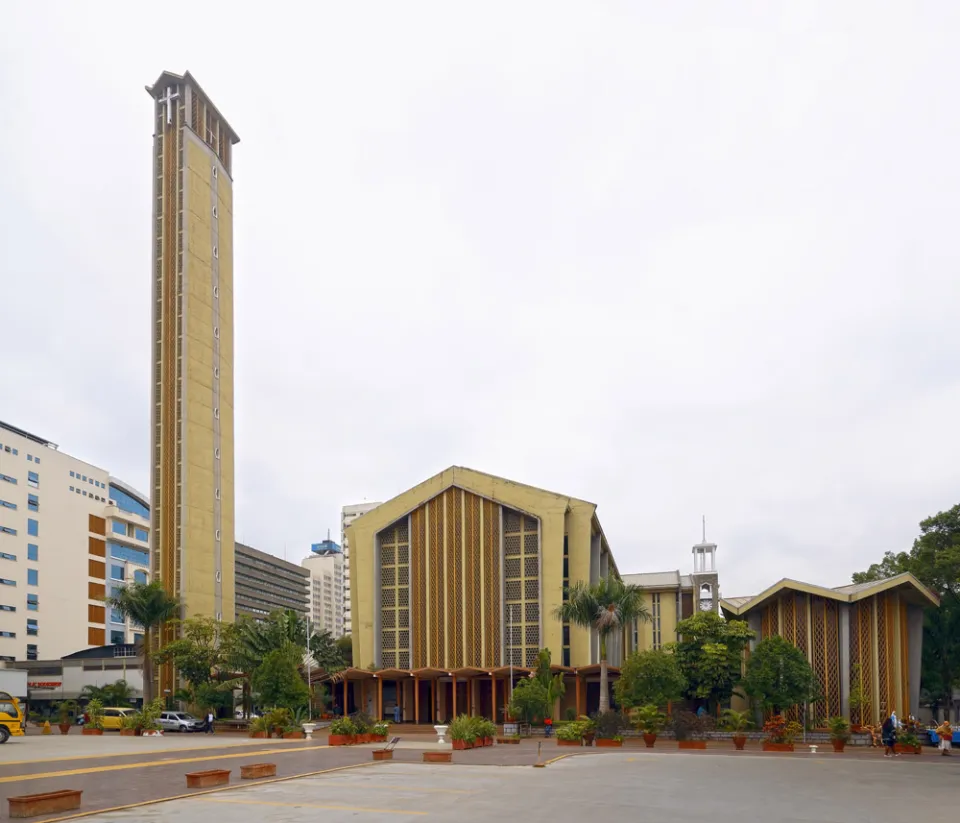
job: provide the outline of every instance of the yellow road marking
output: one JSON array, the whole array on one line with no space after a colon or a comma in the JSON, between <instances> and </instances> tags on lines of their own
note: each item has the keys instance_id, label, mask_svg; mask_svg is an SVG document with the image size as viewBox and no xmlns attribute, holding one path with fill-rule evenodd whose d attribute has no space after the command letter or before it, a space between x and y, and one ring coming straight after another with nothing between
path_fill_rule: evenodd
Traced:
<instances>
[{"instance_id":1,"label":"yellow road marking","mask_svg":"<svg viewBox=\"0 0 960 823\"><path fill-rule=\"evenodd\" d=\"M573 756L569 754L564 754L553 758L546 761L544 765L548 765L552 764L561 760Z\"/></svg>"},{"instance_id":2,"label":"yellow road marking","mask_svg":"<svg viewBox=\"0 0 960 823\"><path fill-rule=\"evenodd\" d=\"M369 762L338 767L276 778L261 780L245 785L228 785L202 791L154 799L118 806L84 812L36 821L36 823L58 823L137 808L178 800L201 797L207 795L232 790L237 791L269 783L277 783L335 772L340 772L360 768L368 767L376 763Z\"/></svg>"},{"instance_id":3,"label":"yellow road marking","mask_svg":"<svg viewBox=\"0 0 960 823\"><path fill-rule=\"evenodd\" d=\"M202 798L206 802L213 803L299 808L345 811L359 813L390 814L398 814L424 816L430 812L399 809L388 809L305 803L268 801L244 800L220 798Z\"/></svg>"},{"instance_id":4,"label":"yellow road marking","mask_svg":"<svg viewBox=\"0 0 960 823\"><path fill-rule=\"evenodd\" d=\"M34 764L40 763L94 759L135 756L142 755L143 752L133 751L129 752L115 752L100 754L55 757L13 761L0 761L0 768L8 766ZM185 747L160 750L154 753L159 754L206 751L221 748L233 748L241 746L276 745L281 741L277 740L266 743L262 740L248 740L225 745L219 745L191 747ZM288 741L292 744L301 743L305 741Z\"/></svg>"},{"instance_id":5,"label":"yellow road marking","mask_svg":"<svg viewBox=\"0 0 960 823\"><path fill-rule=\"evenodd\" d=\"M412 793L441 793L463 795L475 794L477 791L467 790L457 790L433 788L411 788L408 786L380 784L380 783L368 781L364 781L361 783L356 782L349 784L354 788L365 790L370 789L378 790L377 789L397 791Z\"/></svg>"},{"instance_id":6,"label":"yellow road marking","mask_svg":"<svg viewBox=\"0 0 960 823\"><path fill-rule=\"evenodd\" d=\"M277 753L315 751L330 748L326 746L313 746L295 749L273 749L251 753L247 751L220 755L210 755L202 757L159 760L58 771L6 776L0 777L0 783L5 783L71 776L93 773L116 771L217 760L239 758L248 758L254 754L258 756Z\"/></svg>"}]
</instances>

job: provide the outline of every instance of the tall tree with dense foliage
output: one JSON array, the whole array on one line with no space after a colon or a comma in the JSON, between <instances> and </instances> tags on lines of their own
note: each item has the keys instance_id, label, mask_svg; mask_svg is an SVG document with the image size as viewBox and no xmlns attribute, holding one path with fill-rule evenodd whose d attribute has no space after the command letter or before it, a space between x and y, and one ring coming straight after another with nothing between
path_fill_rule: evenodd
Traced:
<instances>
[{"instance_id":1,"label":"tall tree with dense foliage","mask_svg":"<svg viewBox=\"0 0 960 823\"><path fill-rule=\"evenodd\" d=\"M960 685L960 504L920 522L920 533L909 552L887 552L879 563L872 564L867 571L853 574L854 583L870 582L909 572L940 596L940 607L925 609L921 680L924 697L935 710L945 708L953 712L953 690Z\"/></svg>"},{"instance_id":2,"label":"tall tree with dense foliage","mask_svg":"<svg viewBox=\"0 0 960 823\"><path fill-rule=\"evenodd\" d=\"M346 634L336 639L336 644L342 656L345 668L350 668L353 664L353 653L352 638L350 634Z\"/></svg>"},{"instance_id":3,"label":"tall tree with dense foliage","mask_svg":"<svg viewBox=\"0 0 960 823\"><path fill-rule=\"evenodd\" d=\"M744 620L725 620L717 613L711 611L697 613L679 622L677 629L680 639L671 645L686 682L685 696L690 699L705 702L712 713L718 705L730 700L741 678L741 668L743 651L755 634Z\"/></svg>"},{"instance_id":4,"label":"tall tree with dense foliage","mask_svg":"<svg viewBox=\"0 0 960 823\"><path fill-rule=\"evenodd\" d=\"M772 710L774 714L780 714L795 705L804 706L818 701L822 695L820 684L803 651L778 635L764 639L756 645L747 663L743 684L744 692L764 708Z\"/></svg>"},{"instance_id":5,"label":"tall tree with dense foliage","mask_svg":"<svg viewBox=\"0 0 960 823\"><path fill-rule=\"evenodd\" d=\"M521 679L514 688L509 703L509 713L522 723L532 723L547 716L550 712L548 691L540 679L535 676Z\"/></svg>"},{"instance_id":6,"label":"tall tree with dense foliage","mask_svg":"<svg viewBox=\"0 0 960 823\"><path fill-rule=\"evenodd\" d=\"M329 631L324 629L311 635L309 647L313 660L318 667L329 673L335 673L341 671L346 666L340 646Z\"/></svg>"},{"instance_id":7,"label":"tall tree with dense foliage","mask_svg":"<svg viewBox=\"0 0 960 823\"><path fill-rule=\"evenodd\" d=\"M599 712L609 711L609 690L607 652L607 641L635 622L649 620L649 614L644 602L643 591L637 585L626 584L618 578L612 575L592 585L579 581L567 591L565 601L555 609L554 615L558 620L596 631L600 641L600 697Z\"/></svg>"},{"instance_id":8,"label":"tall tree with dense foliage","mask_svg":"<svg viewBox=\"0 0 960 823\"><path fill-rule=\"evenodd\" d=\"M682 697L686 686L686 680L675 655L663 649L636 652L630 655L621 667L620 676L614 685L614 689L618 704L627 709L648 705L661 707Z\"/></svg>"},{"instance_id":9,"label":"tall tree with dense foliage","mask_svg":"<svg viewBox=\"0 0 960 823\"><path fill-rule=\"evenodd\" d=\"M147 583L132 582L121 588L117 595L104 598L104 602L110 607L120 612L124 618L143 627L142 651L143 659L143 704L149 703L153 696L153 660L152 637L153 631L163 624L179 617L180 607L179 600L168 595L161 582L156 579Z\"/></svg>"},{"instance_id":10,"label":"tall tree with dense foliage","mask_svg":"<svg viewBox=\"0 0 960 823\"><path fill-rule=\"evenodd\" d=\"M155 661L162 664L171 663L188 687L178 693L177 698L182 699L204 712L212 708L232 707L232 692L241 682L231 670L235 634L233 624L219 622L209 617L194 617L179 622L179 637L156 652L154 656Z\"/></svg>"},{"instance_id":11,"label":"tall tree with dense foliage","mask_svg":"<svg viewBox=\"0 0 960 823\"><path fill-rule=\"evenodd\" d=\"M309 690L300 669L303 660L293 644L277 648L269 652L254 672L251 680L253 689L261 706L273 708L287 708L293 710L307 705L310 697Z\"/></svg>"},{"instance_id":12,"label":"tall tree with dense foliage","mask_svg":"<svg viewBox=\"0 0 960 823\"><path fill-rule=\"evenodd\" d=\"M565 694L566 688L563 675L559 673L553 674L551 669L552 657L549 649L544 648L539 651L535 671L535 676L546 689L548 704L551 713L555 712L558 707L558 703Z\"/></svg>"}]
</instances>

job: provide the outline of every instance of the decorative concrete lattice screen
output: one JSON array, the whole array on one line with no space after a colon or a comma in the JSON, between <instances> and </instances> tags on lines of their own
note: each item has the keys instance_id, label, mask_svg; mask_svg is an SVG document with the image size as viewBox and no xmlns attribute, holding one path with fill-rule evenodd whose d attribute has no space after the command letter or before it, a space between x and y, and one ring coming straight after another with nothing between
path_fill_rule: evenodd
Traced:
<instances>
[{"instance_id":1,"label":"decorative concrete lattice screen","mask_svg":"<svg viewBox=\"0 0 960 823\"><path fill-rule=\"evenodd\" d=\"M458 488L450 488L413 511L410 518L412 526L411 564L414 628L412 668L492 667L500 664L500 505Z\"/></svg>"},{"instance_id":2,"label":"decorative concrete lattice screen","mask_svg":"<svg viewBox=\"0 0 960 823\"><path fill-rule=\"evenodd\" d=\"M404 518L379 534L380 562L381 665L385 668L396 667L410 669L410 554L408 520Z\"/></svg>"},{"instance_id":3,"label":"decorative concrete lattice screen","mask_svg":"<svg viewBox=\"0 0 960 823\"><path fill-rule=\"evenodd\" d=\"M518 666L534 666L541 645L540 630L540 587L539 572L540 566L538 520L503 507L504 599L505 603L504 628L506 658L503 664Z\"/></svg>"},{"instance_id":4,"label":"decorative concrete lattice screen","mask_svg":"<svg viewBox=\"0 0 960 823\"><path fill-rule=\"evenodd\" d=\"M852 721L863 724L874 724L878 719L877 705L872 686L874 635L872 618L873 604L872 599L852 604L850 615L850 660L851 664L850 679L851 691L859 684L864 701L859 710L851 710Z\"/></svg>"}]
</instances>

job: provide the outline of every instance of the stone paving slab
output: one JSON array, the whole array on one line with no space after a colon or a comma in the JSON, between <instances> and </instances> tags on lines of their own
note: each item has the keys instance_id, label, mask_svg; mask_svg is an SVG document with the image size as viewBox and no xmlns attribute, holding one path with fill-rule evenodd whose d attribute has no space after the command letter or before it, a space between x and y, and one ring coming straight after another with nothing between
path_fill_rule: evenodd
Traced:
<instances>
[{"instance_id":1,"label":"stone paving slab","mask_svg":"<svg viewBox=\"0 0 960 823\"><path fill-rule=\"evenodd\" d=\"M738 759L684 754L661 756L639 752L618 752L601 756L566 758L544 769L479 766L420 766L395 762L224 791L86 818L91 823L126 823L130 821L205 823L214 815L238 823L290 823L360 821L401 823L428 820L478 823L501 819L579 823L585 820L662 820L671 823L741 823L761 820L768 823L850 823L862 821L895 821L920 819L927 823L954 821L953 789L944 784L945 771L925 767L917 760L783 759L751 754Z\"/></svg>"},{"instance_id":2,"label":"stone paving slab","mask_svg":"<svg viewBox=\"0 0 960 823\"><path fill-rule=\"evenodd\" d=\"M117 733L106 732L99 736L85 736L78 734L61 735L57 733L48 736L32 735L10 738L6 744L0 745L0 767L7 763L37 760L53 760L100 755L147 754L185 749L190 750L252 745L260 742L245 736L190 734L166 734L160 737L138 737L122 736Z\"/></svg>"}]
</instances>

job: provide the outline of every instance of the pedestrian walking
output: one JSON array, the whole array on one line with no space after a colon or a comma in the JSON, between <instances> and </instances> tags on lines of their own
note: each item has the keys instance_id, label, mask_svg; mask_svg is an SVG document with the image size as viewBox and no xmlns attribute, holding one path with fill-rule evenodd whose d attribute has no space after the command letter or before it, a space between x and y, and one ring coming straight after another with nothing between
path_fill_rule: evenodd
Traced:
<instances>
[{"instance_id":1,"label":"pedestrian walking","mask_svg":"<svg viewBox=\"0 0 960 823\"><path fill-rule=\"evenodd\" d=\"M892 716L888 716L884 721L881 728L881 739L885 750L884 757L900 756L895 752L896 734L896 727Z\"/></svg>"},{"instance_id":2,"label":"pedestrian walking","mask_svg":"<svg viewBox=\"0 0 960 823\"><path fill-rule=\"evenodd\" d=\"M205 732L209 734L214 734L214 716L212 711L208 711L206 718L206 727Z\"/></svg>"},{"instance_id":3,"label":"pedestrian walking","mask_svg":"<svg viewBox=\"0 0 960 823\"><path fill-rule=\"evenodd\" d=\"M945 719L941 725L936 728L936 732L939 738L939 748L942 756L949 756L951 753L953 731L948 719Z\"/></svg>"}]
</instances>

